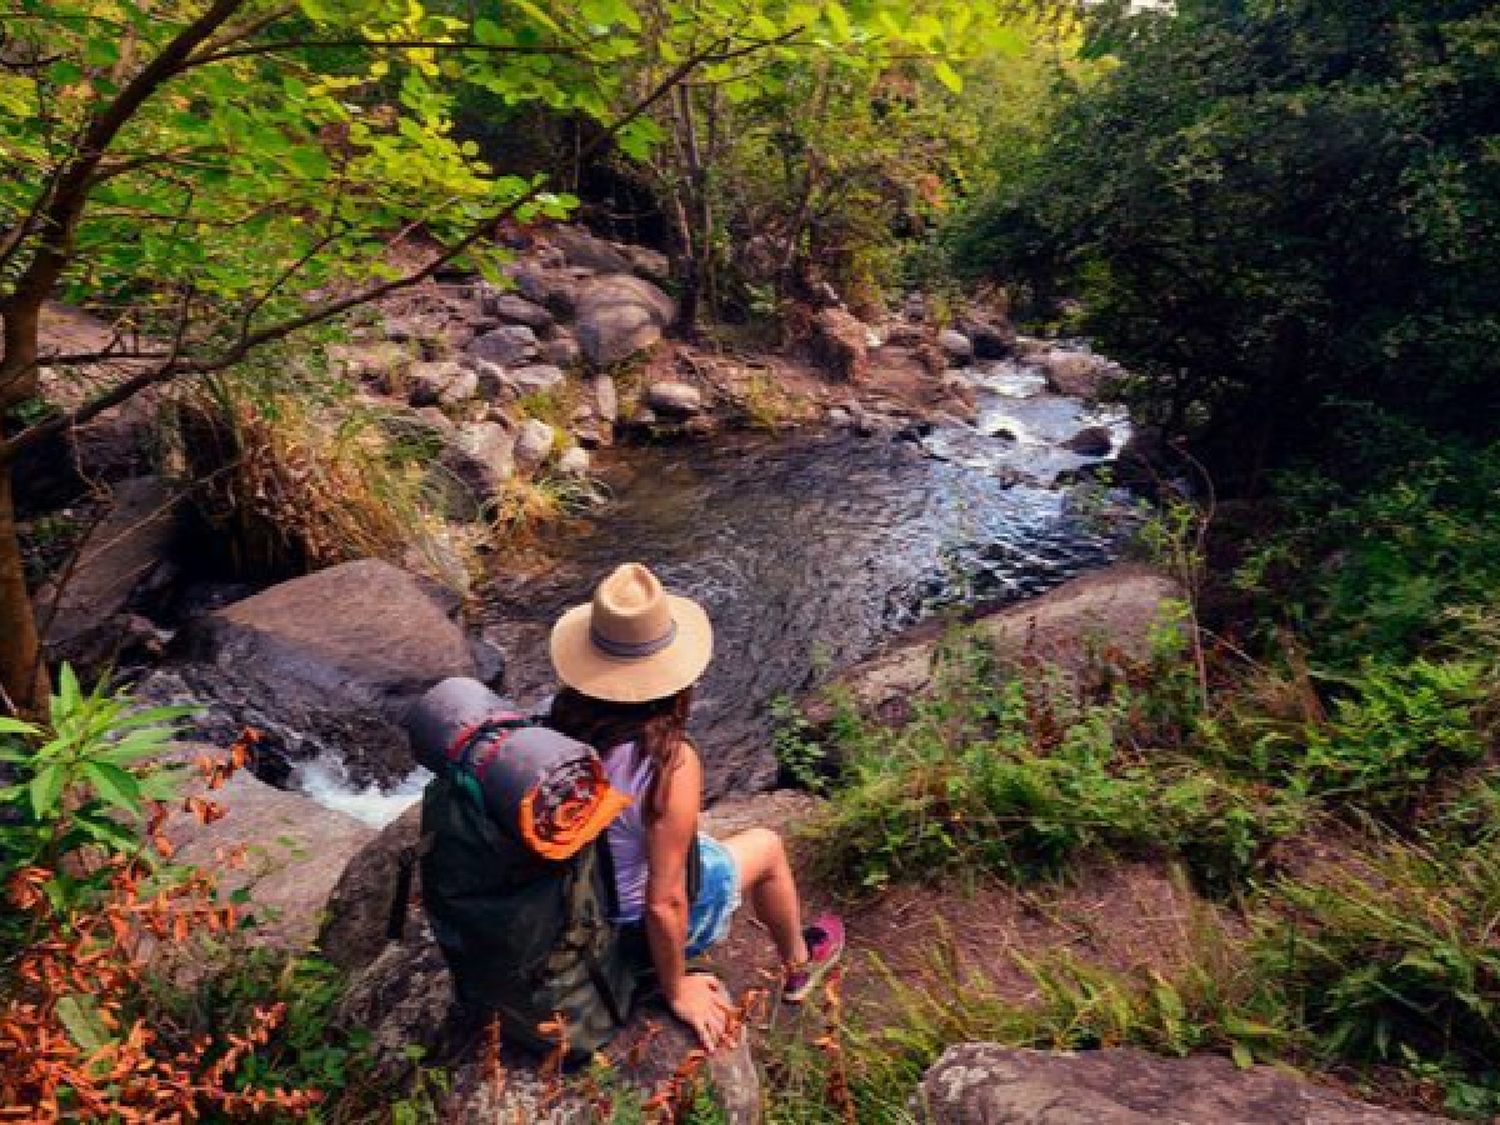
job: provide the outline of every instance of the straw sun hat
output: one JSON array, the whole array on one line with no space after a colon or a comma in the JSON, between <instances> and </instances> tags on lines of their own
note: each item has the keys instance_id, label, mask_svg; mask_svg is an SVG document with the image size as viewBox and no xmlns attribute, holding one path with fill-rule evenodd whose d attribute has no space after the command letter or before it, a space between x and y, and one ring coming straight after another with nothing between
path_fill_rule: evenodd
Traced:
<instances>
[{"instance_id":1,"label":"straw sun hat","mask_svg":"<svg viewBox=\"0 0 1500 1125\"><path fill-rule=\"evenodd\" d=\"M641 703L670 696L696 682L712 659L712 627L704 610L694 600L666 593L657 577L642 564L630 563L617 568L597 586L591 603L569 609L553 628L550 645L551 659L561 682L590 698L622 703Z\"/></svg>"}]
</instances>

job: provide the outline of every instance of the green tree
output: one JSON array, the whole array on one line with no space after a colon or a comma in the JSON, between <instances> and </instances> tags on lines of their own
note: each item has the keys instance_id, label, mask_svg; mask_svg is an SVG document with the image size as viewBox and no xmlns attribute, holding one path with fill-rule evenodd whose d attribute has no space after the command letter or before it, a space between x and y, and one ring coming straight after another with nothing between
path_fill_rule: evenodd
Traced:
<instances>
[{"instance_id":1,"label":"green tree","mask_svg":"<svg viewBox=\"0 0 1500 1125\"><path fill-rule=\"evenodd\" d=\"M837 4L599 0L499 0L481 17L470 8L406 0L5 0L0 51L0 420L0 682L13 705L34 711L47 687L16 534L11 469L19 456L153 387L233 368L257 349L458 264L492 272L500 257L490 238L501 223L564 215L575 200L549 192L545 178L508 175L488 165L452 128L456 91L475 85L515 105L537 105L599 122L592 148L645 153L661 134L646 113L689 80L717 81L758 59L790 60L837 47L845 57L899 43L915 53L936 53L942 26L895 3L863 3L857 19ZM42 355L38 325L46 302L57 298L106 313L117 329L110 345L92 353ZM390 266L389 244L418 229L439 249L411 269ZM64 377L75 389L60 406L42 402L44 367Z\"/></svg>"},{"instance_id":2,"label":"green tree","mask_svg":"<svg viewBox=\"0 0 1500 1125\"><path fill-rule=\"evenodd\" d=\"M1141 404L1173 432L1190 434L1224 486L1254 490L1271 470L1302 460L1361 472L1388 456L1375 424L1381 420L1482 437L1493 416L1500 366L1500 303L1493 281L1500 248L1500 11L1485 0L1191 0L1171 14L1112 15L1097 27L1096 49L1112 52L1120 64L1106 78L1075 94L1058 117L1051 141L1001 161L1000 184L957 243L960 259L1030 288L1043 306L1053 294L1084 298L1087 330L1141 375Z\"/></svg>"}]
</instances>

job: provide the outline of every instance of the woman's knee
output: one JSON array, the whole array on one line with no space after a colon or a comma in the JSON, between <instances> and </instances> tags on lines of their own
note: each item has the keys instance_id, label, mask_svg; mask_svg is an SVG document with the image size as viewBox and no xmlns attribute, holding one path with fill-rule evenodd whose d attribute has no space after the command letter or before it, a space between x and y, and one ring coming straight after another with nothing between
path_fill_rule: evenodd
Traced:
<instances>
[{"instance_id":1,"label":"woman's knee","mask_svg":"<svg viewBox=\"0 0 1500 1125\"><path fill-rule=\"evenodd\" d=\"M775 877L782 871L789 869L785 847L781 835L773 830L764 828L753 828L737 834L725 841L741 867L741 882L747 887Z\"/></svg>"}]
</instances>

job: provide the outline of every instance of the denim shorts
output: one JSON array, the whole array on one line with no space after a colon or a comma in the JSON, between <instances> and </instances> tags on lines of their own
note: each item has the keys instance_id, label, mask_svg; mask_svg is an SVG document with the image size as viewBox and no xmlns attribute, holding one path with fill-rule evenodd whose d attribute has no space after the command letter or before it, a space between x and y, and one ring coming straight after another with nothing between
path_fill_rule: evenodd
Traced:
<instances>
[{"instance_id":1,"label":"denim shorts","mask_svg":"<svg viewBox=\"0 0 1500 1125\"><path fill-rule=\"evenodd\" d=\"M709 836L699 834L701 882L690 912L686 952L688 957L699 956L728 935L733 916L741 903L739 874L733 855L723 844Z\"/></svg>"}]
</instances>

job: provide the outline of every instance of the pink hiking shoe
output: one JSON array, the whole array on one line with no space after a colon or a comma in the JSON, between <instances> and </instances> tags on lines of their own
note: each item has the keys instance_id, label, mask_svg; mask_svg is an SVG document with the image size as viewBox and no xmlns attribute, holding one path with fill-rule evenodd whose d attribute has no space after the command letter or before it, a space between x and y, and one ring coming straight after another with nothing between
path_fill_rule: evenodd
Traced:
<instances>
[{"instance_id":1,"label":"pink hiking shoe","mask_svg":"<svg viewBox=\"0 0 1500 1125\"><path fill-rule=\"evenodd\" d=\"M786 1002L795 1004L803 1002L822 981L829 971L840 959L845 947L845 930L842 922L836 915L828 914L816 919L803 930L809 952L809 960L789 972L784 985L782 996Z\"/></svg>"}]
</instances>

